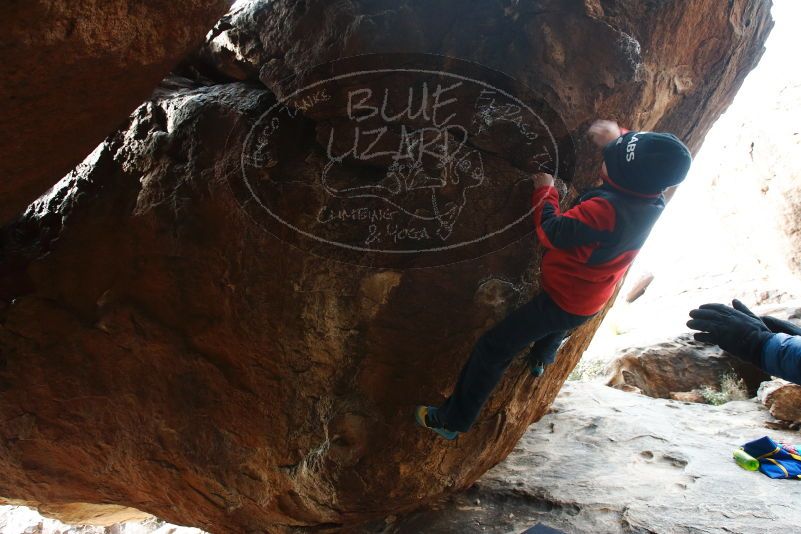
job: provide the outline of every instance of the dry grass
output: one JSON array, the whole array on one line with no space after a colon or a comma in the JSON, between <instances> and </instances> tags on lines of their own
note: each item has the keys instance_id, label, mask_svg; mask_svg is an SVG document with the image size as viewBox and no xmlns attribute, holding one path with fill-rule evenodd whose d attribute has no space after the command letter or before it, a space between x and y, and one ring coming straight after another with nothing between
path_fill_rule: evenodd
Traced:
<instances>
[{"instance_id":1,"label":"dry grass","mask_svg":"<svg viewBox=\"0 0 801 534\"><path fill-rule=\"evenodd\" d=\"M722 376L720 380L720 388L717 390L707 386L700 390L701 394L708 403L714 405L721 405L731 401L746 400L748 399L747 389L743 380L735 374L731 373Z\"/></svg>"}]
</instances>

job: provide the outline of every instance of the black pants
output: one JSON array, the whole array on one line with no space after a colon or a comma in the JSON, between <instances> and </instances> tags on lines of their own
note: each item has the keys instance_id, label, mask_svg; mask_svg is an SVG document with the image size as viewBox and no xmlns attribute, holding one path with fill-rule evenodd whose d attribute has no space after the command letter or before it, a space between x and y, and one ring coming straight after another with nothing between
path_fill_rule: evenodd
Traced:
<instances>
[{"instance_id":1,"label":"black pants","mask_svg":"<svg viewBox=\"0 0 801 534\"><path fill-rule=\"evenodd\" d=\"M592 317L575 315L562 310L546 293L543 292L513 312L479 338L461 372L451 397L447 399L440 409L439 417L445 428L462 432L467 431L476 419L481 409L515 356L532 343L536 343L534 350L543 356L541 360L547 363L552 361L561 342L570 330L582 324Z\"/></svg>"}]
</instances>

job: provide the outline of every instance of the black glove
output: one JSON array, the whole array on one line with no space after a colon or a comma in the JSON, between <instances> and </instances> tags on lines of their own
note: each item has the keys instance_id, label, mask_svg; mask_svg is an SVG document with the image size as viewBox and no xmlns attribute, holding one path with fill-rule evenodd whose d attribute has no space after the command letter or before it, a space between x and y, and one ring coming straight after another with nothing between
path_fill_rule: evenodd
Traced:
<instances>
[{"instance_id":1,"label":"black glove","mask_svg":"<svg viewBox=\"0 0 801 534\"><path fill-rule=\"evenodd\" d=\"M741 302L735 299L732 303L734 308L721 304L705 304L690 312L691 320L687 322L687 326L700 332L693 335L697 341L719 345L722 349L741 359L745 360L757 366L761 365L761 353L763 345L773 334L767 326Z\"/></svg>"},{"instance_id":2,"label":"black glove","mask_svg":"<svg viewBox=\"0 0 801 534\"><path fill-rule=\"evenodd\" d=\"M769 316L762 316L761 319L766 326L774 333L784 333L790 335L797 336L801 335L801 327L800 327L789 321L779 319Z\"/></svg>"}]
</instances>

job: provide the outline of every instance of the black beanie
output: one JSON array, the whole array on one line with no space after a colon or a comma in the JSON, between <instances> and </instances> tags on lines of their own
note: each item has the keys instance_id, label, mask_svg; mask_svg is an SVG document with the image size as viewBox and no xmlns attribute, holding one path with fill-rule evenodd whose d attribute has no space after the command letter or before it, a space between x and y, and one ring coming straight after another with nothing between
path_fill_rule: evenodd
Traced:
<instances>
[{"instance_id":1,"label":"black beanie","mask_svg":"<svg viewBox=\"0 0 801 534\"><path fill-rule=\"evenodd\" d=\"M608 144L604 149L603 154L609 180L615 188L638 195L656 196L667 188L682 183L690 167L691 157L689 150L677 137L669 133L643 132L629 132Z\"/></svg>"}]
</instances>

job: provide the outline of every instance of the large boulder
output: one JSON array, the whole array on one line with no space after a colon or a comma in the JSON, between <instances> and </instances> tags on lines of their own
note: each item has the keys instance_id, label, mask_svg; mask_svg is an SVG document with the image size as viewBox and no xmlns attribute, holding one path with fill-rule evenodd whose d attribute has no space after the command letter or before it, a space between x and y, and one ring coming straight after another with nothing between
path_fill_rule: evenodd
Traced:
<instances>
[{"instance_id":1,"label":"large boulder","mask_svg":"<svg viewBox=\"0 0 801 534\"><path fill-rule=\"evenodd\" d=\"M396 262L391 255L415 238L430 248L436 234L397 232L383 241L398 246L388 252L329 246L336 230L349 239L386 215L382 211L324 210L328 202L345 202L354 189L315 180L326 173L324 134L345 121L350 108L325 106L341 97L342 83L281 108L294 127L275 133L265 114L314 67L347 55L394 52L439 54L440 69L449 70L457 57L471 60L475 71L506 83L500 69L547 101L564 126L559 144L575 140L577 164L565 206L594 179L600 157L579 138L595 117L613 117L635 128L672 130L694 149L759 57L770 25L768 1L635 4L627 1L541 2L509 5L448 1L307 2L280 0L250 3L222 21L187 73L202 72L195 80L172 78L130 117L130 121L4 232L3 253L7 258L0 311L0 418L0 496L41 503L103 503L134 507L176 523L237 532L348 525L417 507L429 498L467 487L511 451L529 424L543 416L591 339L603 313L576 331L542 379L534 380L520 361L512 365L471 432L448 444L415 426L410 415L415 403L443 401L478 334L538 291L537 273L541 252L529 230L490 242L495 246L452 257L434 255L434 248ZM440 241L489 230L510 213L527 213L530 167L514 159L514 130L477 137L470 160L453 167L448 184L478 186L475 173L459 174L483 166L494 173L483 189L436 191L421 200L411 192L402 205L404 217L439 222ZM336 179L345 181L357 171L388 191L401 170L381 164L347 167ZM429 217L432 204L462 218ZM276 226L276 209L295 223ZM501 116L494 114L473 125L479 130ZM329 232L327 241L308 238L312 231ZM397 89L409 81L387 76Z\"/></svg>"},{"instance_id":2,"label":"large boulder","mask_svg":"<svg viewBox=\"0 0 801 534\"><path fill-rule=\"evenodd\" d=\"M230 0L171 0L167 2L137 2L130 0L51 0L46 2L13 0L5 3L0 24L0 98L3 104L0 114L0 225L16 215L83 159L141 103L164 76L191 50L201 44L204 36L230 5Z\"/></svg>"}]
</instances>

